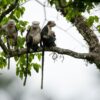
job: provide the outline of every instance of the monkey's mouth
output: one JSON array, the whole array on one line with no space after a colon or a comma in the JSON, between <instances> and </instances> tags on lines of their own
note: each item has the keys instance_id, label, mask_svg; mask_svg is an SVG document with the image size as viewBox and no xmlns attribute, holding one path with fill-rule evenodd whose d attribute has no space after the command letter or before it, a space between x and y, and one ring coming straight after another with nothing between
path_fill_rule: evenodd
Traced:
<instances>
[{"instance_id":1,"label":"monkey's mouth","mask_svg":"<svg viewBox=\"0 0 100 100\"><path fill-rule=\"evenodd\" d=\"M13 26L14 25L10 25L9 28L12 28Z\"/></svg>"},{"instance_id":2,"label":"monkey's mouth","mask_svg":"<svg viewBox=\"0 0 100 100\"><path fill-rule=\"evenodd\" d=\"M53 27L57 25L55 24L54 24Z\"/></svg>"},{"instance_id":3,"label":"monkey's mouth","mask_svg":"<svg viewBox=\"0 0 100 100\"><path fill-rule=\"evenodd\" d=\"M53 25L50 26L52 27L57 26L55 25L57 24L53 24Z\"/></svg>"},{"instance_id":4,"label":"monkey's mouth","mask_svg":"<svg viewBox=\"0 0 100 100\"><path fill-rule=\"evenodd\" d=\"M33 29L36 29L38 27L33 27Z\"/></svg>"}]
</instances>

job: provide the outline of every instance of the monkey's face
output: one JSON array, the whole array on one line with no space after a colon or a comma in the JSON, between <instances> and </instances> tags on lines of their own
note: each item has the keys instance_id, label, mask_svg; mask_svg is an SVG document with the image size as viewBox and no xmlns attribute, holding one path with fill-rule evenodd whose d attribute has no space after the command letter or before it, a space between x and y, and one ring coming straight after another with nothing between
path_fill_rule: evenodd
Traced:
<instances>
[{"instance_id":1,"label":"monkey's face","mask_svg":"<svg viewBox=\"0 0 100 100\"><path fill-rule=\"evenodd\" d=\"M51 28L52 27L56 26L56 23L53 21L49 21L48 24Z\"/></svg>"},{"instance_id":2,"label":"monkey's face","mask_svg":"<svg viewBox=\"0 0 100 100\"><path fill-rule=\"evenodd\" d=\"M41 24L37 21L33 21L35 22L32 22L32 29L36 29L39 28L39 24Z\"/></svg>"},{"instance_id":3,"label":"monkey's face","mask_svg":"<svg viewBox=\"0 0 100 100\"><path fill-rule=\"evenodd\" d=\"M9 29L16 27L15 26L15 22L12 20L11 19L8 23L8 25L7 25Z\"/></svg>"},{"instance_id":4,"label":"monkey's face","mask_svg":"<svg viewBox=\"0 0 100 100\"><path fill-rule=\"evenodd\" d=\"M32 29L37 29L39 26L39 24L33 24L32 27Z\"/></svg>"},{"instance_id":5,"label":"monkey's face","mask_svg":"<svg viewBox=\"0 0 100 100\"><path fill-rule=\"evenodd\" d=\"M15 27L16 26L12 23L10 24L8 24L8 28L11 29Z\"/></svg>"}]
</instances>

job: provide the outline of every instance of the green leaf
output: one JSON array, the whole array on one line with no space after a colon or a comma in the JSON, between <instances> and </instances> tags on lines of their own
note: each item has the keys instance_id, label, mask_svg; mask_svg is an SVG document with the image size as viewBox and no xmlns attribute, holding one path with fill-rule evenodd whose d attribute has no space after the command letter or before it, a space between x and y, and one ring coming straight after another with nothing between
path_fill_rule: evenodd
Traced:
<instances>
[{"instance_id":1,"label":"green leaf","mask_svg":"<svg viewBox=\"0 0 100 100\"><path fill-rule=\"evenodd\" d=\"M90 28L92 26L95 20L95 17L94 16L90 16L86 21L86 23Z\"/></svg>"},{"instance_id":2,"label":"green leaf","mask_svg":"<svg viewBox=\"0 0 100 100\"><path fill-rule=\"evenodd\" d=\"M40 69L41 65L37 63L33 63L33 67L36 72L38 73L39 71L39 67Z\"/></svg>"},{"instance_id":3,"label":"green leaf","mask_svg":"<svg viewBox=\"0 0 100 100\"><path fill-rule=\"evenodd\" d=\"M99 22L99 20L98 16L94 16L95 22Z\"/></svg>"},{"instance_id":4,"label":"green leaf","mask_svg":"<svg viewBox=\"0 0 100 100\"><path fill-rule=\"evenodd\" d=\"M24 26L25 27L28 23L29 22L25 21L20 20L20 25Z\"/></svg>"},{"instance_id":5,"label":"green leaf","mask_svg":"<svg viewBox=\"0 0 100 100\"><path fill-rule=\"evenodd\" d=\"M19 58L20 57L15 56L17 57L14 57L15 61L17 62Z\"/></svg>"},{"instance_id":6,"label":"green leaf","mask_svg":"<svg viewBox=\"0 0 100 100\"><path fill-rule=\"evenodd\" d=\"M90 16L86 21L87 24L90 28L92 26L94 22L98 22L99 20L98 16Z\"/></svg>"},{"instance_id":7,"label":"green leaf","mask_svg":"<svg viewBox=\"0 0 100 100\"><path fill-rule=\"evenodd\" d=\"M24 72L20 71L20 78L23 79L24 74L22 73Z\"/></svg>"},{"instance_id":8,"label":"green leaf","mask_svg":"<svg viewBox=\"0 0 100 100\"><path fill-rule=\"evenodd\" d=\"M16 70L16 75L18 76L20 72L19 67L17 67Z\"/></svg>"},{"instance_id":9,"label":"green leaf","mask_svg":"<svg viewBox=\"0 0 100 100\"><path fill-rule=\"evenodd\" d=\"M26 25L29 23L26 21L19 20L19 21L16 25L18 30L22 33L25 31L26 27Z\"/></svg>"},{"instance_id":10,"label":"green leaf","mask_svg":"<svg viewBox=\"0 0 100 100\"><path fill-rule=\"evenodd\" d=\"M0 24L0 25L4 25L8 22L9 18L8 17L4 17L1 23Z\"/></svg>"},{"instance_id":11,"label":"green leaf","mask_svg":"<svg viewBox=\"0 0 100 100\"><path fill-rule=\"evenodd\" d=\"M25 11L25 7L21 7L20 10L21 15L23 15Z\"/></svg>"},{"instance_id":12,"label":"green leaf","mask_svg":"<svg viewBox=\"0 0 100 100\"><path fill-rule=\"evenodd\" d=\"M37 55L39 62L41 60L42 54L43 53L38 53L38 55Z\"/></svg>"},{"instance_id":13,"label":"green leaf","mask_svg":"<svg viewBox=\"0 0 100 100\"><path fill-rule=\"evenodd\" d=\"M100 33L100 25L98 25L97 28Z\"/></svg>"},{"instance_id":14,"label":"green leaf","mask_svg":"<svg viewBox=\"0 0 100 100\"><path fill-rule=\"evenodd\" d=\"M18 36L18 45L21 49L22 48L24 47L25 39L24 37Z\"/></svg>"},{"instance_id":15,"label":"green leaf","mask_svg":"<svg viewBox=\"0 0 100 100\"><path fill-rule=\"evenodd\" d=\"M4 57L0 57L0 67L1 69L5 67L7 64L6 59Z\"/></svg>"},{"instance_id":16,"label":"green leaf","mask_svg":"<svg viewBox=\"0 0 100 100\"><path fill-rule=\"evenodd\" d=\"M7 0L2 0L2 4L5 5L7 4Z\"/></svg>"},{"instance_id":17,"label":"green leaf","mask_svg":"<svg viewBox=\"0 0 100 100\"><path fill-rule=\"evenodd\" d=\"M34 58L35 56L36 55L31 53L29 56L31 62Z\"/></svg>"},{"instance_id":18,"label":"green leaf","mask_svg":"<svg viewBox=\"0 0 100 100\"><path fill-rule=\"evenodd\" d=\"M21 15L20 10L16 10L15 14L16 12L16 17L19 18L20 18Z\"/></svg>"}]
</instances>

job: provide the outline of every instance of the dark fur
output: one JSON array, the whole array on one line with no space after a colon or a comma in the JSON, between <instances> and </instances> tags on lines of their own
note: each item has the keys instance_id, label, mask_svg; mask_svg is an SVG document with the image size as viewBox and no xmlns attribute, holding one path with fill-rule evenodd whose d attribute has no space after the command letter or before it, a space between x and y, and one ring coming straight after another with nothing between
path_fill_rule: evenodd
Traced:
<instances>
[{"instance_id":1,"label":"dark fur","mask_svg":"<svg viewBox=\"0 0 100 100\"><path fill-rule=\"evenodd\" d=\"M30 29L28 31L26 36L26 48L27 48L27 52L26 52L27 65L26 65L26 70L25 70L25 79L23 85L26 85L26 80L27 80L27 72L28 72L28 59L30 58L28 57L28 53L30 51L30 49L33 49L33 51L37 51L38 48L38 44L40 41L39 39L33 36L31 36L33 34L33 35L38 36L39 35L40 36L40 29L39 26L36 27L34 28L33 26L35 25L33 25L32 27L30 27ZM35 41L34 43L33 37L35 40L37 40L38 42ZM35 33L37 33L36 35ZM33 29L31 30L31 29ZM31 33L32 32L32 34ZM36 32L34 33L34 32ZM37 35L37 34L39 34ZM31 35L30 34L31 34Z\"/></svg>"},{"instance_id":2,"label":"dark fur","mask_svg":"<svg viewBox=\"0 0 100 100\"><path fill-rule=\"evenodd\" d=\"M53 22L51 21L49 21L46 26L42 29L41 34L41 39L42 53L42 67L41 80L41 89L43 89L43 82L44 68L44 58L45 52L44 48L47 47L51 47L56 46L55 41L56 40L55 35L49 36L48 35L48 30L49 32L48 25L51 27L54 27L55 26Z\"/></svg>"}]
</instances>

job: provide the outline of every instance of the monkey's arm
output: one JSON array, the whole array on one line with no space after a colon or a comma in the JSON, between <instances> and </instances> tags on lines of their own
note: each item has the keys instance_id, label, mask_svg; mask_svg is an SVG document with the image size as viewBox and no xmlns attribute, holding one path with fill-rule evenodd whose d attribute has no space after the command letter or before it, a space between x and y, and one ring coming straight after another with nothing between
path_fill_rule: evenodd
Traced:
<instances>
[{"instance_id":1,"label":"monkey's arm","mask_svg":"<svg viewBox=\"0 0 100 100\"><path fill-rule=\"evenodd\" d=\"M47 25L42 29L41 34L41 38L47 38L48 34L48 29Z\"/></svg>"},{"instance_id":2,"label":"monkey's arm","mask_svg":"<svg viewBox=\"0 0 100 100\"><path fill-rule=\"evenodd\" d=\"M29 41L29 34L31 29L30 27L27 31L26 38L26 45Z\"/></svg>"},{"instance_id":3,"label":"monkey's arm","mask_svg":"<svg viewBox=\"0 0 100 100\"><path fill-rule=\"evenodd\" d=\"M16 26L15 27L15 46L18 46L18 30Z\"/></svg>"}]
</instances>

